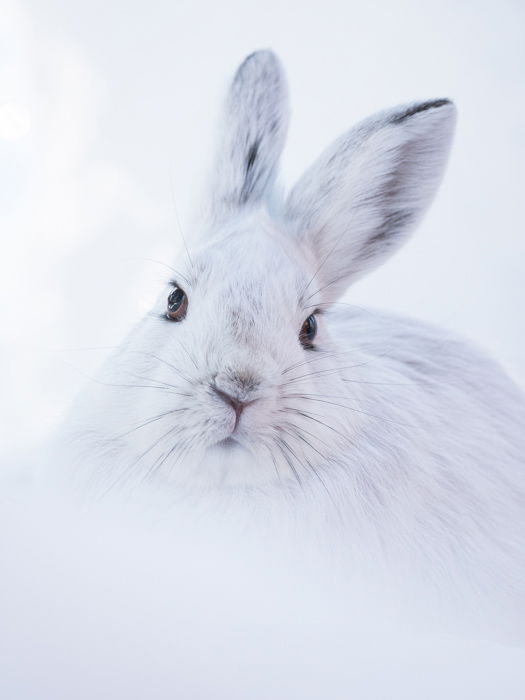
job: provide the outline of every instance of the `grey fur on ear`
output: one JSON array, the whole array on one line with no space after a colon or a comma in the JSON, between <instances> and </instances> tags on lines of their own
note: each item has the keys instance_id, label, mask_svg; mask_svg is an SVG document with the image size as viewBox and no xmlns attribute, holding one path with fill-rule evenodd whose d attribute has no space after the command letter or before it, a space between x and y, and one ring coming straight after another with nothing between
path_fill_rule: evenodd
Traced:
<instances>
[{"instance_id":1,"label":"grey fur on ear","mask_svg":"<svg viewBox=\"0 0 525 700\"><path fill-rule=\"evenodd\" d=\"M395 108L370 117L340 137L306 172L291 192L286 205L287 216L293 223L297 236L312 249L319 262L316 278L318 288L323 289L325 298L335 299L354 281L394 253L406 239L430 204L438 188L446 163L454 130L456 109L449 99L438 99Z\"/></svg>"},{"instance_id":2,"label":"grey fur on ear","mask_svg":"<svg viewBox=\"0 0 525 700\"><path fill-rule=\"evenodd\" d=\"M224 121L212 188L212 217L216 219L225 217L241 207L258 203L270 195L275 181L278 161L283 148L288 126L288 92L284 72L279 61L273 52L265 50L256 52L247 57L237 71L227 97L224 113Z\"/></svg>"}]
</instances>

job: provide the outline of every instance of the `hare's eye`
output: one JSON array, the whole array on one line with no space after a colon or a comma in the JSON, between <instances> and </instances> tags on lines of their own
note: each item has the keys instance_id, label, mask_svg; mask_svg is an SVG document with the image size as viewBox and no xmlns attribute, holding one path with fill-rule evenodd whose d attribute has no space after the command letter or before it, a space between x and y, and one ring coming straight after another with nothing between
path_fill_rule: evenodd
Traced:
<instances>
[{"instance_id":1,"label":"hare's eye","mask_svg":"<svg viewBox=\"0 0 525 700\"><path fill-rule=\"evenodd\" d=\"M179 321L183 320L186 314L188 305L188 300L184 291L176 286L169 296L167 302L167 309L166 314L167 318L173 321Z\"/></svg>"},{"instance_id":2,"label":"hare's eye","mask_svg":"<svg viewBox=\"0 0 525 700\"><path fill-rule=\"evenodd\" d=\"M304 347L311 349L313 348L313 341L315 338L317 331L317 321L314 314L312 314L304 321L299 337L300 340Z\"/></svg>"}]
</instances>

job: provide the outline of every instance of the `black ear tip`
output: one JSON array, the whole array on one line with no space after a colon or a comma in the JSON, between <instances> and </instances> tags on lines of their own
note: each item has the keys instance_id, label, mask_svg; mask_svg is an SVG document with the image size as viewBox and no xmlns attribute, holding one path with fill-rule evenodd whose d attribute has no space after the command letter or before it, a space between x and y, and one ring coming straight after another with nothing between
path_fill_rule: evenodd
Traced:
<instances>
[{"instance_id":1,"label":"black ear tip","mask_svg":"<svg viewBox=\"0 0 525 700\"><path fill-rule=\"evenodd\" d=\"M418 103L412 105L400 112L394 115L391 119L391 123L400 123L418 114L448 106L450 107L454 107L453 101L447 98L441 98Z\"/></svg>"}]
</instances>

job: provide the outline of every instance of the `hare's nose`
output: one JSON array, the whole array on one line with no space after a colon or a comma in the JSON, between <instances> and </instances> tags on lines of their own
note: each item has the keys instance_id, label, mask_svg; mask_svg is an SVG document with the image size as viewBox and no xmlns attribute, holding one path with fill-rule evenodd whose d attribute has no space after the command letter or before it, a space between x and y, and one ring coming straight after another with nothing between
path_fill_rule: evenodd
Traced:
<instances>
[{"instance_id":1,"label":"hare's nose","mask_svg":"<svg viewBox=\"0 0 525 700\"><path fill-rule=\"evenodd\" d=\"M219 397L222 400L228 405L234 408L235 412L240 415L245 405L245 402L241 401L232 395L220 389L216 386L212 386L213 390Z\"/></svg>"},{"instance_id":2,"label":"hare's nose","mask_svg":"<svg viewBox=\"0 0 525 700\"><path fill-rule=\"evenodd\" d=\"M230 406L234 409L236 418L235 423L235 427L237 427L240 417L245 407L254 402L256 400L243 401L234 396L233 395L222 390L215 385L212 385L212 389L221 400L225 403Z\"/></svg>"}]
</instances>

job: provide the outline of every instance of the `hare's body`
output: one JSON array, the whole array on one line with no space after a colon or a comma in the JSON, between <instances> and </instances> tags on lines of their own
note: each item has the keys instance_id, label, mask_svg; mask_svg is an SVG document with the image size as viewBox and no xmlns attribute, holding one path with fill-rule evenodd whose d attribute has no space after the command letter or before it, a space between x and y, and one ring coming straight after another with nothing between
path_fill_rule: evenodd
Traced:
<instances>
[{"instance_id":1,"label":"hare's body","mask_svg":"<svg viewBox=\"0 0 525 700\"><path fill-rule=\"evenodd\" d=\"M469 571L485 568L489 578L502 575L501 565L506 557L523 557L525 547L524 508L525 402L523 394L495 363L465 343L439 329L400 317L357 310L338 313L333 330L341 341L359 347L365 357L358 381L366 382L366 398L362 398L361 409L367 413L360 425L358 447L348 452L348 469L358 475L363 497L376 512L375 523L381 523L386 511L394 519L396 536L402 531L407 550L418 548L421 555L446 561L452 570L454 558ZM512 583L517 593L522 584L523 568L519 568Z\"/></svg>"},{"instance_id":2,"label":"hare's body","mask_svg":"<svg viewBox=\"0 0 525 700\"><path fill-rule=\"evenodd\" d=\"M207 491L241 501L258 497L305 531L342 542L352 557L418 573L445 594L441 582L449 580L448 590L478 592L522 615L524 600L525 397L495 364L444 332L414 322L337 304L346 287L399 248L431 201L444 169L456 113L449 100L436 100L394 109L366 120L336 141L301 179L284 201L273 186L287 124L286 91L281 68L273 55L263 51L247 59L238 72L230 92L224 136L218 156L208 218L181 257L153 313L145 318L110 360L74 415L74 433L83 468L105 490L152 480L175 492Z\"/></svg>"}]
</instances>

